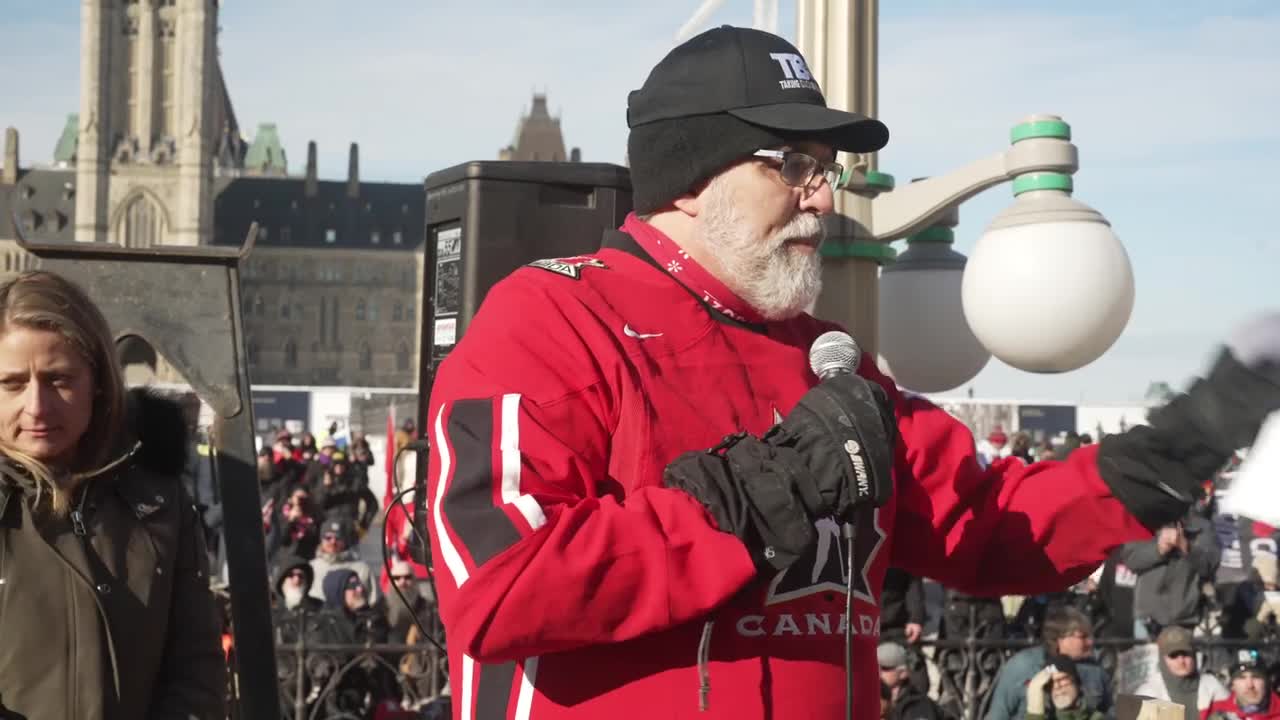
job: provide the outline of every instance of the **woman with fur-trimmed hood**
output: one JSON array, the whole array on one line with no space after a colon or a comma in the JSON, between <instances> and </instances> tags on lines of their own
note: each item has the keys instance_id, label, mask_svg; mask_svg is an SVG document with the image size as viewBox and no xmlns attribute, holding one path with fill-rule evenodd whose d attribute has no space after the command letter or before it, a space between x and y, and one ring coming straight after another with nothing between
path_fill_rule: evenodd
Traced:
<instances>
[{"instance_id":1,"label":"woman with fur-trimmed hood","mask_svg":"<svg viewBox=\"0 0 1280 720\"><path fill-rule=\"evenodd\" d=\"M210 591L204 542L194 508L180 481L188 445L181 407L176 403L137 391L126 393L110 330L102 314L79 288L51 272L27 272L0 286L0 701L9 712L34 720L106 720L148 718L222 718L225 687L219 623Z\"/></svg>"}]
</instances>

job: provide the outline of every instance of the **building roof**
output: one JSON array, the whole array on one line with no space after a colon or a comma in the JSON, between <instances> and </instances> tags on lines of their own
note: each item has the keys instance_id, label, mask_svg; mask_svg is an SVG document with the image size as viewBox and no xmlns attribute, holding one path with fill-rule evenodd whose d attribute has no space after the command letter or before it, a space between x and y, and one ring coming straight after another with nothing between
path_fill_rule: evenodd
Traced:
<instances>
[{"instance_id":1,"label":"building roof","mask_svg":"<svg viewBox=\"0 0 1280 720\"><path fill-rule=\"evenodd\" d=\"M277 127L274 123L260 123L246 154L244 161L245 170L259 175L287 175L287 159L286 154L278 134Z\"/></svg>"},{"instance_id":2,"label":"building roof","mask_svg":"<svg viewBox=\"0 0 1280 720\"><path fill-rule=\"evenodd\" d=\"M420 248L424 237L425 192L419 183L360 183L358 197L349 196L347 181L318 181L315 197L306 197L303 178L215 178L214 245L241 245L252 221L259 222L260 234L256 244L261 247L299 247L402 251ZM30 239L45 242L74 241L75 197L75 169L28 169L20 172L19 181L13 185L0 184L0 238L14 237L9 217L15 210Z\"/></svg>"},{"instance_id":3,"label":"building roof","mask_svg":"<svg viewBox=\"0 0 1280 720\"><path fill-rule=\"evenodd\" d=\"M398 251L417 249L423 243L425 228L425 193L422 185L415 183L360 183L357 197L349 196L347 181L317 181L315 196L307 196L305 178L240 177L220 179L214 203L214 245L241 245L252 221L259 222L258 247L333 248Z\"/></svg>"},{"instance_id":4,"label":"building roof","mask_svg":"<svg viewBox=\"0 0 1280 720\"><path fill-rule=\"evenodd\" d=\"M530 112L520 119L511 145L502 152L502 159L525 161L566 161L565 147L559 118L550 115L545 94L534 94Z\"/></svg>"},{"instance_id":5,"label":"building roof","mask_svg":"<svg viewBox=\"0 0 1280 720\"><path fill-rule=\"evenodd\" d=\"M70 164L75 162L78 143L78 113L68 114L64 127L55 147L53 155L55 162L61 164Z\"/></svg>"},{"instance_id":6,"label":"building roof","mask_svg":"<svg viewBox=\"0 0 1280 720\"><path fill-rule=\"evenodd\" d=\"M29 239L49 242L74 240L75 198L74 194L75 176L74 169L30 169L21 172L18 182L13 185L0 185L0 237L15 237L10 220L15 213Z\"/></svg>"}]
</instances>

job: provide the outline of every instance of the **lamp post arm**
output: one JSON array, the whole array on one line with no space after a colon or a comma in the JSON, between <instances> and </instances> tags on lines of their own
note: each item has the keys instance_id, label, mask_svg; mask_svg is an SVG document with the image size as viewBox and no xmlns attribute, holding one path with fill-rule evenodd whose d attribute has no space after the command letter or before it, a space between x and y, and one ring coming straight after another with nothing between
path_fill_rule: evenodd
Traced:
<instances>
[{"instance_id":1,"label":"lamp post arm","mask_svg":"<svg viewBox=\"0 0 1280 720\"><path fill-rule=\"evenodd\" d=\"M871 235L875 241L888 242L908 236L932 224L939 215L987 189L1027 173L1040 172L1074 173L1078 168L1078 149L1069 141L1046 138L1032 138L1015 143L1008 150L971 163L949 173L901 186L874 198L871 203Z\"/></svg>"}]
</instances>

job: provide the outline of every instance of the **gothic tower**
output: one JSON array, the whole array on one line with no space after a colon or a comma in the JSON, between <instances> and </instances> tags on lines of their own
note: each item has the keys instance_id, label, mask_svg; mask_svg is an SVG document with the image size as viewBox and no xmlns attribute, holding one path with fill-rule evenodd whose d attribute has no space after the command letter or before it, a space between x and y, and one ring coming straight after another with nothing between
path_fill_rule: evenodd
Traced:
<instances>
[{"instance_id":1,"label":"gothic tower","mask_svg":"<svg viewBox=\"0 0 1280 720\"><path fill-rule=\"evenodd\" d=\"M160 244L201 245L211 242L213 166L238 168L244 153L216 56L217 0L83 0L79 129L76 162L75 239L84 242L109 242L138 248Z\"/></svg>"}]
</instances>

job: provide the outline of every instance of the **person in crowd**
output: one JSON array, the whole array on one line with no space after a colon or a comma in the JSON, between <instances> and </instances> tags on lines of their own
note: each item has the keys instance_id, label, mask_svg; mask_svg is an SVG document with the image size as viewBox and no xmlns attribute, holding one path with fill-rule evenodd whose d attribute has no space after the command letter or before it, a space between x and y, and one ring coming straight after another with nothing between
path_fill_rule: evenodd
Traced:
<instances>
[{"instance_id":1,"label":"person in crowd","mask_svg":"<svg viewBox=\"0 0 1280 720\"><path fill-rule=\"evenodd\" d=\"M1173 624L1193 629L1201 620L1204 603L1202 586L1212 581L1220 555L1215 533L1207 520L1195 514L1190 514L1183 519L1162 527L1153 539L1126 544L1120 555L1120 560L1137 574L1134 611L1140 622L1145 624L1147 637L1156 637L1163 627Z\"/></svg>"},{"instance_id":2,"label":"person in crowd","mask_svg":"<svg viewBox=\"0 0 1280 720\"><path fill-rule=\"evenodd\" d=\"M888 717L894 720L944 720L943 710L927 695L927 690L918 689L912 681L907 650L901 645L892 641L878 645L877 656L881 681L891 689L891 707Z\"/></svg>"},{"instance_id":3,"label":"person in crowd","mask_svg":"<svg viewBox=\"0 0 1280 720\"><path fill-rule=\"evenodd\" d=\"M307 623L314 627L317 615L324 609L324 602L311 596L310 592L315 580L314 572L308 560L296 556L284 559L279 563L274 587L273 610L272 615L278 643L297 643L307 631Z\"/></svg>"},{"instance_id":4,"label":"person in crowd","mask_svg":"<svg viewBox=\"0 0 1280 720\"><path fill-rule=\"evenodd\" d=\"M371 572L369 564L360 558L358 551L354 546L355 532L350 521L342 518L325 520L321 527L319 544L315 557L311 560L314 576L319 580L311 590L311 595L321 600L325 598L323 587L327 573L337 569L348 569L356 573L362 582L368 601L375 604L378 600L377 590L370 582Z\"/></svg>"},{"instance_id":5,"label":"person in crowd","mask_svg":"<svg viewBox=\"0 0 1280 720\"><path fill-rule=\"evenodd\" d=\"M356 532L357 537L362 537L377 518L378 510L378 501L368 486L367 480L363 481L351 473L344 454L339 452L332 455L329 464L320 469L321 479L315 492L324 516L330 519L342 519L351 523Z\"/></svg>"},{"instance_id":6,"label":"person in crowd","mask_svg":"<svg viewBox=\"0 0 1280 720\"><path fill-rule=\"evenodd\" d=\"M1025 720L1104 720L1105 714L1091 705L1082 691L1082 682L1077 661L1065 656L1054 656L1047 659L1047 665L1029 679L1025 692Z\"/></svg>"},{"instance_id":7,"label":"person in crowd","mask_svg":"<svg viewBox=\"0 0 1280 720\"><path fill-rule=\"evenodd\" d=\"M296 486L272 516L266 535L266 546L269 557L278 557L297 556L310 560L315 557L320 543L320 516L311 498L310 491L304 486Z\"/></svg>"},{"instance_id":8,"label":"person in crowd","mask_svg":"<svg viewBox=\"0 0 1280 720\"><path fill-rule=\"evenodd\" d=\"M1231 667L1230 697L1213 703L1201 715L1202 720L1280 720L1280 697L1270 685L1268 674L1253 651L1246 650L1240 652L1241 658Z\"/></svg>"},{"instance_id":9,"label":"person in crowd","mask_svg":"<svg viewBox=\"0 0 1280 720\"><path fill-rule=\"evenodd\" d=\"M1000 425L996 425L983 441L978 443L978 454L980 462L985 466L989 466L994 461L1008 455L1009 449L1007 445L1008 437Z\"/></svg>"},{"instance_id":10,"label":"person in crowd","mask_svg":"<svg viewBox=\"0 0 1280 720\"><path fill-rule=\"evenodd\" d=\"M126 391L111 330L101 311L79 287L53 272L24 272L0 286L0 693L7 711L30 719L95 718L122 720L147 717L223 719L225 669L220 644L220 623L210 586L203 531L181 479L190 446L181 407L171 400L139 390Z\"/></svg>"},{"instance_id":11,"label":"person in crowd","mask_svg":"<svg viewBox=\"0 0 1280 720\"><path fill-rule=\"evenodd\" d=\"M1196 654L1192 644L1192 631L1172 624L1161 631L1156 641L1160 656L1157 674L1149 675L1133 694L1174 702L1182 706L1186 713L1186 720L1197 720L1214 703L1230 697L1228 691L1212 673L1202 673L1198 670Z\"/></svg>"},{"instance_id":12,"label":"person in crowd","mask_svg":"<svg viewBox=\"0 0 1280 720\"><path fill-rule=\"evenodd\" d=\"M802 55L790 42L764 31L724 26L707 31L670 50L627 101L633 212L591 255L540 260L497 283L437 372L429 396L431 541L455 687L509 715L519 706L542 718L659 717L836 717L845 708L844 634L821 631L822 614L836 619L848 600L852 685L858 719L874 715L876 598L891 564L967 593L1032 594L1072 585L1089 574L1116 545L1147 538L1154 529L1185 515L1203 480L1280 405L1280 317L1241 334L1190 392L1149 413L1150 423L1071 453L1066 462L1028 465L1005 457L982 468L969 429L925 398L901 391L867 352L856 371L820 378L807 367L812 344L835 327L806 313L820 298L825 215L833 213L836 187L861 176L836 162L837 152L871 153L888 143L888 128L876 120L829 108Z\"/></svg>"},{"instance_id":13,"label":"person in crowd","mask_svg":"<svg viewBox=\"0 0 1280 720\"><path fill-rule=\"evenodd\" d=\"M1123 551L1122 547L1114 550L1096 573L1098 577L1098 595L1101 601L1101 607L1105 613L1105 623L1096 626L1100 637L1119 639L1132 639L1134 635L1134 603L1137 580L1137 575L1123 563L1120 557Z\"/></svg>"},{"instance_id":14,"label":"person in crowd","mask_svg":"<svg viewBox=\"0 0 1280 720\"><path fill-rule=\"evenodd\" d=\"M1010 456L1019 458L1028 464L1035 461L1032 455L1032 442L1031 437L1026 431L1020 431L1014 434L1011 444L1010 451Z\"/></svg>"},{"instance_id":15,"label":"person in crowd","mask_svg":"<svg viewBox=\"0 0 1280 720\"><path fill-rule=\"evenodd\" d=\"M393 587L385 593L386 597L385 601L390 631L391 643L406 644L410 628L415 625L415 618L424 625L429 626L431 622L430 615L435 606L434 594L429 584L419 582L411 565L406 561L397 559L391 563L390 580Z\"/></svg>"},{"instance_id":16,"label":"person in crowd","mask_svg":"<svg viewBox=\"0 0 1280 720\"><path fill-rule=\"evenodd\" d=\"M1257 640L1280 640L1280 633L1277 633L1277 627L1280 622L1280 587L1277 583L1277 557L1274 553L1261 552L1254 554L1253 561L1254 574L1238 595L1240 602L1246 607L1249 618L1245 623L1245 636Z\"/></svg>"},{"instance_id":17,"label":"person in crowd","mask_svg":"<svg viewBox=\"0 0 1280 720\"><path fill-rule=\"evenodd\" d=\"M920 652L915 647L922 638L927 621L925 592L923 580L897 568L891 567L886 571L881 598L880 637L882 641L895 641L901 643L911 651ZM919 691L928 692L929 680L925 663L911 663L911 682Z\"/></svg>"},{"instance_id":18,"label":"person in crowd","mask_svg":"<svg viewBox=\"0 0 1280 720\"><path fill-rule=\"evenodd\" d=\"M1048 611L1042 629L1042 644L1017 653L1002 666L996 679L986 720L1019 720L1028 714L1026 705L1028 684L1031 679L1051 664L1049 658L1064 657L1074 662L1080 690L1088 709L1109 712L1113 701L1110 678L1100 665L1092 661L1093 635L1089 619L1078 609L1068 606L1060 606Z\"/></svg>"},{"instance_id":19,"label":"person in crowd","mask_svg":"<svg viewBox=\"0 0 1280 720\"><path fill-rule=\"evenodd\" d=\"M353 569L337 568L325 575L322 581L325 606L314 635L316 641L324 644L358 646L385 644L389 638L386 617L369 601L367 584ZM332 683L325 677L341 670L344 674L323 700L329 715L365 717L374 705L385 699L399 699L399 693L394 674L388 666L371 657L360 655L354 647L350 651L332 653L333 664L315 673L318 687L327 687Z\"/></svg>"}]
</instances>

